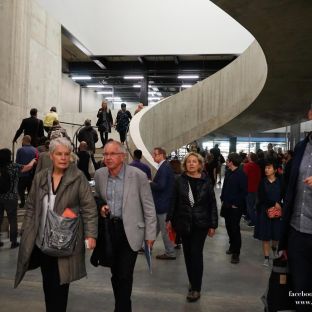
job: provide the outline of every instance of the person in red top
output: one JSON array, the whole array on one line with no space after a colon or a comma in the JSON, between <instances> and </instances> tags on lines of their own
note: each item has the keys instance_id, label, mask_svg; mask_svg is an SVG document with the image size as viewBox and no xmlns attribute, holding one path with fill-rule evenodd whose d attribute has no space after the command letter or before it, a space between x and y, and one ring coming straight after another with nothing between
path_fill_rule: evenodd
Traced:
<instances>
[{"instance_id":1,"label":"person in red top","mask_svg":"<svg viewBox=\"0 0 312 312\"><path fill-rule=\"evenodd\" d=\"M250 152L247 157L248 158L248 162L244 164L243 169L246 175L247 175L248 185L248 194L246 198L247 215L248 221L249 219L248 226L253 226L255 225L256 217L256 212L255 208L257 193L260 181L261 181L261 171L260 166L256 163L257 161L257 154Z\"/></svg>"}]
</instances>

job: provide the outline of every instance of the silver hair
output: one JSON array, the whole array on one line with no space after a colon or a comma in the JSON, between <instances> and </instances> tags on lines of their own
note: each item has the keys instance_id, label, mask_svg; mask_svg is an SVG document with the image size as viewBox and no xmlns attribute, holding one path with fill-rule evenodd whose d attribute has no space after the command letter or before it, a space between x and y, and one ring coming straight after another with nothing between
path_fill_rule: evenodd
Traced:
<instances>
[{"instance_id":1,"label":"silver hair","mask_svg":"<svg viewBox=\"0 0 312 312\"><path fill-rule=\"evenodd\" d=\"M121 153L122 153L126 154L127 152L125 146L118 141L114 140L113 141L107 142L104 148L104 151L106 146L106 145L113 144L118 146Z\"/></svg>"},{"instance_id":2,"label":"silver hair","mask_svg":"<svg viewBox=\"0 0 312 312\"><path fill-rule=\"evenodd\" d=\"M64 137L60 137L55 139L54 139L50 141L49 150L50 153L53 153L58 145L60 145L64 146L68 148L71 153L73 149L71 142L66 138Z\"/></svg>"}]
</instances>

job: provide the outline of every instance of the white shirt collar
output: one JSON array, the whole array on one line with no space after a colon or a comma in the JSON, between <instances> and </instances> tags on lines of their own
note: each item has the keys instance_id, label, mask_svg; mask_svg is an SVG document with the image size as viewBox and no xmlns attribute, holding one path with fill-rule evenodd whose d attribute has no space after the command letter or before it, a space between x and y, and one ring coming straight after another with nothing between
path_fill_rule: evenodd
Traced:
<instances>
[{"instance_id":1,"label":"white shirt collar","mask_svg":"<svg viewBox=\"0 0 312 312\"><path fill-rule=\"evenodd\" d=\"M160 168L160 166L167 160L164 160L159 163L158 164L158 168Z\"/></svg>"}]
</instances>

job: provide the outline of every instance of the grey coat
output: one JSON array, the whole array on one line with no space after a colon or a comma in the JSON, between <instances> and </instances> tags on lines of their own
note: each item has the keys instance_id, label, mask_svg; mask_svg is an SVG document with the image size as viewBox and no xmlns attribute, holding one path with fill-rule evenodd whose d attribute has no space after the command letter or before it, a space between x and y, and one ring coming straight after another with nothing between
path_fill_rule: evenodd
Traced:
<instances>
[{"instance_id":1,"label":"grey coat","mask_svg":"<svg viewBox=\"0 0 312 312\"><path fill-rule=\"evenodd\" d=\"M125 164L125 171L123 196L122 215L125 232L130 246L134 251L138 251L142 246L143 240L156 240L156 213L150 186L146 174L142 171L134 167ZM95 182L96 196L106 201L107 195L108 170L106 167L98 169L95 173Z\"/></svg>"},{"instance_id":2,"label":"grey coat","mask_svg":"<svg viewBox=\"0 0 312 312\"><path fill-rule=\"evenodd\" d=\"M54 211L61 215L65 208L70 208L79 207L81 219L78 232L77 244L72 255L67 257L58 258L58 265L61 284L68 283L86 276L85 261L85 252L84 239L88 237L97 238L97 230L98 214L96 205L88 182L82 172L74 165L70 165L70 167L66 170L56 196L54 208ZM47 178L49 169L44 169L34 176L32 187L25 206L26 212L22 228L22 234L18 257L17 270L15 280L15 288L20 283L28 269L34 269L40 265L36 260L33 253L40 222L43 198L48 192L48 183Z\"/></svg>"}]
</instances>

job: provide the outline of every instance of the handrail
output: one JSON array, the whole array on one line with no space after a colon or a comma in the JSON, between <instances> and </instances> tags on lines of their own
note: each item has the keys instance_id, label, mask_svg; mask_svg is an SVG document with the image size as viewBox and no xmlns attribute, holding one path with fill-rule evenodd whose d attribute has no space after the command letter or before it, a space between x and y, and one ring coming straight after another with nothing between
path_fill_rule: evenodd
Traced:
<instances>
[{"instance_id":1,"label":"handrail","mask_svg":"<svg viewBox=\"0 0 312 312\"><path fill-rule=\"evenodd\" d=\"M70 125L79 126L81 126L81 124L72 123L68 122L59 121L59 123Z\"/></svg>"},{"instance_id":2,"label":"handrail","mask_svg":"<svg viewBox=\"0 0 312 312\"><path fill-rule=\"evenodd\" d=\"M77 137L78 133L83 126L84 128L84 125L83 124L79 124L68 122L59 121L59 123L65 124L67 125L78 126L78 127L73 136L73 139L72 139L74 146L75 151L77 151L78 139ZM133 159L133 155L129 146L128 141L129 134L129 130L130 122L127 131L125 144L126 148L126 150L132 159ZM92 126L90 127L98 129L98 126Z\"/></svg>"}]
</instances>

